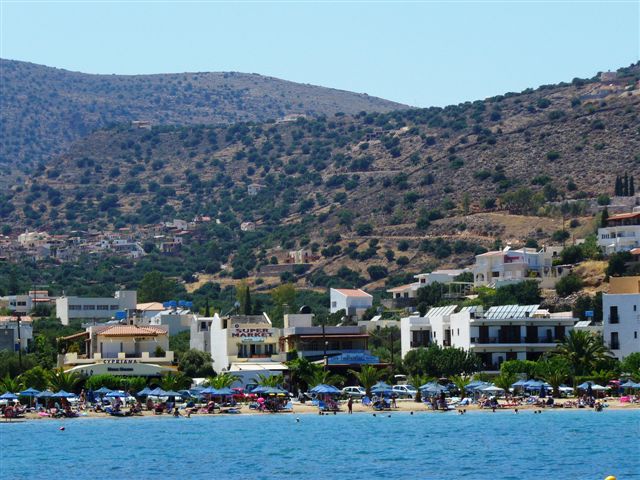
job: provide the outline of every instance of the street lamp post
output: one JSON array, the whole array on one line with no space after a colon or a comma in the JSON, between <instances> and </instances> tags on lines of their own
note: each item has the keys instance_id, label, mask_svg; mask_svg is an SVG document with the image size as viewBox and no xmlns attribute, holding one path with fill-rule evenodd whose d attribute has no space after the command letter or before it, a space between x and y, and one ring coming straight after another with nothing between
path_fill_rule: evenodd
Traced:
<instances>
[{"instance_id":1,"label":"street lamp post","mask_svg":"<svg viewBox=\"0 0 640 480\"><path fill-rule=\"evenodd\" d=\"M328 359L327 356L327 347L328 343L326 340L325 327L326 319L322 324L322 330L323 346L324 352L323 350L324 365L324 369L326 372L327 368Z\"/></svg>"}]
</instances>

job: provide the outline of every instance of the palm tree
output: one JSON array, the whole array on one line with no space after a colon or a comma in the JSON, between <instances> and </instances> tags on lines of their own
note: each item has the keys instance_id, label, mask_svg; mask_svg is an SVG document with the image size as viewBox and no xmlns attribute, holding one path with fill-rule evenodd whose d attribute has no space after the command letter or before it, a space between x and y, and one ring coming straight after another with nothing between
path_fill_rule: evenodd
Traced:
<instances>
[{"instance_id":1,"label":"palm tree","mask_svg":"<svg viewBox=\"0 0 640 480\"><path fill-rule=\"evenodd\" d=\"M182 373L178 371L176 374L170 373L163 377L161 381L161 385L162 389L167 390L180 390L188 388L191 384L191 379Z\"/></svg>"},{"instance_id":2,"label":"palm tree","mask_svg":"<svg viewBox=\"0 0 640 480\"><path fill-rule=\"evenodd\" d=\"M512 384L516 382L516 375L512 373L502 373L495 378L493 383L498 387L504 389L506 393L509 393L509 390Z\"/></svg>"},{"instance_id":3,"label":"palm tree","mask_svg":"<svg viewBox=\"0 0 640 480\"><path fill-rule=\"evenodd\" d=\"M20 380L25 388L33 388L42 391L48 387L49 383L49 372L45 369L39 365L26 371L20 376Z\"/></svg>"},{"instance_id":4,"label":"palm tree","mask_svg":"<svg viewBox=\"0 0 640 480\"><path fill-rule=\"evenodd\" d=\"M361 386L365 388L367 396L371 396L371 389L376 383L380 377L380 373L375 367L368 365L362 365L360 372L353 370L348 371L355 376Z\"/></svg>"},{"instance_id":5,"label":"palm tree","mask_svg":"<svg viewBox=\"0 0 640 480\"><path fill-rule=\"evenodd\" d=\"M12 379L7 372L4 378L0 379L0 391L4 393L5 392L18 393L21 389L21 384L18 377Z\"/></svg>"},{"instance_id":6,"label":"palm tree","mask_svg":"<svg viewBox=\"0 0 640 480\"><path fill-rule=\"evenodd\" d=\"M61 368L50 370L49 375L49 384L54 391L59 390L64 390L68 392L73 392L76 387L83 378L77 373L73 372L66 372Z\"/></svg>"},{"instance_id":7,"label":"palm tree","mask_svg":"<svg viewBox=\"0 0 640 480\"><path fill-rule=\"evenodd\" d=\"M322 367L314 364L305 358L297 358L288 362L287 361L291 383L299 391L305 391L308 387L307 379L313 376L317 370L322 370Z\"/></svg>"},{"instance_id":8,"label":"palm tree","mask_svg":"<svg viewBox=\"0 0 640 480\"><path fill-rule=\"evenodd\" d=\"M255 380L261 386L279 388L284 382L284 378L282 374L276 375L272 375L258 374Z\"/></svg>"},{"instance_id":9,"label":"palm tree","mask_svg":"<svg viewBox=\"0 0 640 480\"><path fill-rule=\"evenodd\" d=\"M538 362L536 370L539 377L546 381L553 388L553 397L559 397L560 395L559 386L564 383L571 373L570 367L567 361L561 357L553 357Z\"/></svg>"},{"instance_id":10,"label":"palm tree","mask_svg":"<svg viewBox=\"0 0 640 480\"><path fill-rule=\"evenodd\" d=\"M557 355L567 360L571 368L574 377L587 374L596 368L598 363L611 358L611 353L604 344L601 336L586 331L578 330L572 330L558 346L556 350Z\"/></svg>"},{"instance_id":11,"label":"palm tree","mask_svg":"<svg viewBox=\"0 0 640 480\"><path fill-rule=\"evenodd\" d=\"M465 399L466 390L466 386L470 384L471 380L471 376L460 375L452 376L451 380L456 386L456 387L460 393L461 399Z\"/></svg>"},{"instance_id":12,"label":"palm tree","mask_svg":"<svg viewBox=\"0 0 640 480\"><path fill-rule=\"evenodd\" d=\"M306 381L309 387L314 387L321 384L325 384L335 386L339 385L344 383L345 378L340 375L334 374L321 368L317 368L312 374L305 378Z\"/></svg>"},{"instance_id":13,"label":"palm tree","mask_svg":"<svg viewBox=\"0 0 640 480\"><path fill-rule=\"evenodd\" d=\"M228 388L232 386L241 377L228 372L218 373L215 377L208 377L207 384L211 387L217 389Z\"/></svg>"}]
</instances>

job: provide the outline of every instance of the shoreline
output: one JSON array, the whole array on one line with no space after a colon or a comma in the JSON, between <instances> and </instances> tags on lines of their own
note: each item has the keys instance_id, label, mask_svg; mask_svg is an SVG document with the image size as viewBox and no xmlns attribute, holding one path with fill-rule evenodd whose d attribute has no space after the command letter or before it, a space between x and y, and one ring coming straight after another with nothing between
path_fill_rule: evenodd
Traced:
<instances>
[{"instance_id":1,"label":"shoreline","mask_svg":"<svg viewBox=\"0 0 640 480\"><path fill-rule=\"evenodd\" d=\"M398 407L390 410L375 410L360 403L353 403L353 415L360 415L366 414L383 416L395 413L420 414L436 414L440 413L459 414L459 410L463 410L467 413L481 412L494 413L491 408L482 408L476 405L468 405L460 408L452 407L445 411L441 410L433 410L423 404L414 402L398 402ZM0 423L25 423L40 420L65 420L111 418L117 419L136 418L175 418L172 414L165 413L158 415L151 411L144 411L140 414L127 417L113 417L107 413L87 411L77 417L68 418L62 417L41 416L36 413L27 413L23 417L11 419L1 419ZM310 404L294 403L292 411L278 412L260 412L243 405L239 407L240 413L234 414L219 412L212 414L192 413L192 418L201 417L259 416L288 415L320 415L317 407ZM574 407L542 407L534 405L521 405L516 407L512 406L502 406L496 409L496 412L510 412L515 413L516 408L519 412L538 411L595 411L589 407L582 408ZM640 404L630 404L612 400L607 402L608 406L603 411L614 410L618 411L631 410L640 410ZM340 410L334 415L349 415L346 405L341 405ZM182 410L180 418L188 418ZM332 416L334 412L325 412L322 414ZM564 401L557 404L562 405Z\"/></svg>"}]
</instances>

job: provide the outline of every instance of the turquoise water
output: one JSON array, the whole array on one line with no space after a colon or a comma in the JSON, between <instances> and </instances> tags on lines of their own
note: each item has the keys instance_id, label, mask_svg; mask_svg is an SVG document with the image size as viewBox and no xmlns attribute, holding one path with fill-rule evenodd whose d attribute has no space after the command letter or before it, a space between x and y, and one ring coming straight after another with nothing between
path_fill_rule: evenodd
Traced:
<instances>
[{"instance_id":1,"label":"turquoise water","mask_svg":"<svg viewBox=\"0 0 640 480\"><path fill-rule=\"evenodd\" d=\"M517 414L509 412L430 413L379 415L362 414L329 416L303 415L281 415L194 417L190 419L152 418L44 420L0 426L0 479L72 478L115 479L306 479L338 478L343 479L396 478L423 479L603 479L608 475L616 475L619 480L640 479L640 411L584 411L544 412L541 416L528 411Z\"/></svg>"}]
</instances>

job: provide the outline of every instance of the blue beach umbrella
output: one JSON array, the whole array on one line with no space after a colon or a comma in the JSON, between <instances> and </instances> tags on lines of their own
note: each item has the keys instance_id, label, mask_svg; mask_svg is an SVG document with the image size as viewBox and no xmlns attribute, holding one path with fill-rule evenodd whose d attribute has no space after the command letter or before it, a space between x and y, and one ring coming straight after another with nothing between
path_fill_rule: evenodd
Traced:
<instances>
[{"instance_id":1,"label":"blue beach umbrella","mask_svg":"<svg viewBox=\"0 0 640 480\"><path fill-rule=\"evenodd\" d=\"M420 386L420 391L424 393L437 394L438 394L444 391L447 391L447 388L441 385L434 382L430 382Z\"/></svg>"},{"instance_id":2,"label":"blue beach umbrella","mask_svg":"<svg viewBox=\"0 0 640 480\"><path fill-rule=\"evenodd\" d=\"M1 395L0 394L0 399L5 400L17 400L18 398L18 396L13 393L9 392L7 392Z\"/></svg>"},{"instance_id":3,"label":"blue beach umbrella","mask_svg":"<svg viewBox=\"0 0 640 480\"><path fill-rule=\"evenodd\" d=\"M341 391L335 387L330 385L324 384L320 384L311 389L311 392L315 393L324 394L341 394Z\"/></svg>"},{"instance_id":4,"label":"blue beach umbrella","mask_svg":"<svg viewBox=\"0 0 640 480\"><path fill-rule=\"evenodd\" d=\"M75 394L67 392L63 390L61 390L50 396L53 398L70 398L75 397Z\"/></svg>"},{"instance_id":5,"label":"blue beach umbrella","mask_svg":"<svg viewBox=\"0 0 640 480\"><path fill-rule=\"evenodd\" d=\"M137 391L137 396L147 396L151 391L152 390L147 387L145 387L145 388L138 392Z\"/></svg>"},{"instance_id":6,"label":"blue beach umbrella","mask_svg":"<svg viewBox=\"0 0 640 480\"><path fill-rule=\"evenodd\" d=\"M99 389L94 391L95 394L104 395L110 393L112 390L103 386Z\"/></svg>"},{"instance_id":7,"label":"blue beach umbrella","mask_svg":"<svg viewBox=\"0 0 640 480\"><path fill-rule=\"evenodd\" d=\"M107 398L126 398L127 396L127 394L125 392L121 391L111 391L104 396Z\"/></svg>"},{"instance_id":8,"label":"blue beach umbrella","mask_svg":"<svg viewBox=\"0 0 640 480\"><path fill-rule=\"evenodd\" d=\"M39 392L41 391L31 388L29 388L19 393L20 396L29 397L34 397L41 393Z\"/></svg>"},{"instance_id":9,"label":"blue beach umbrella","mask_svg":"<svg viewBox=\"0 0 640 480\"><path fill-rule=\"evenodd\" d=\"M166 396L166 394L164 390L158 387L149 392L148 395L149 396L154 396L158 397L162 396Z\"/></svg>"}]
</instances>

